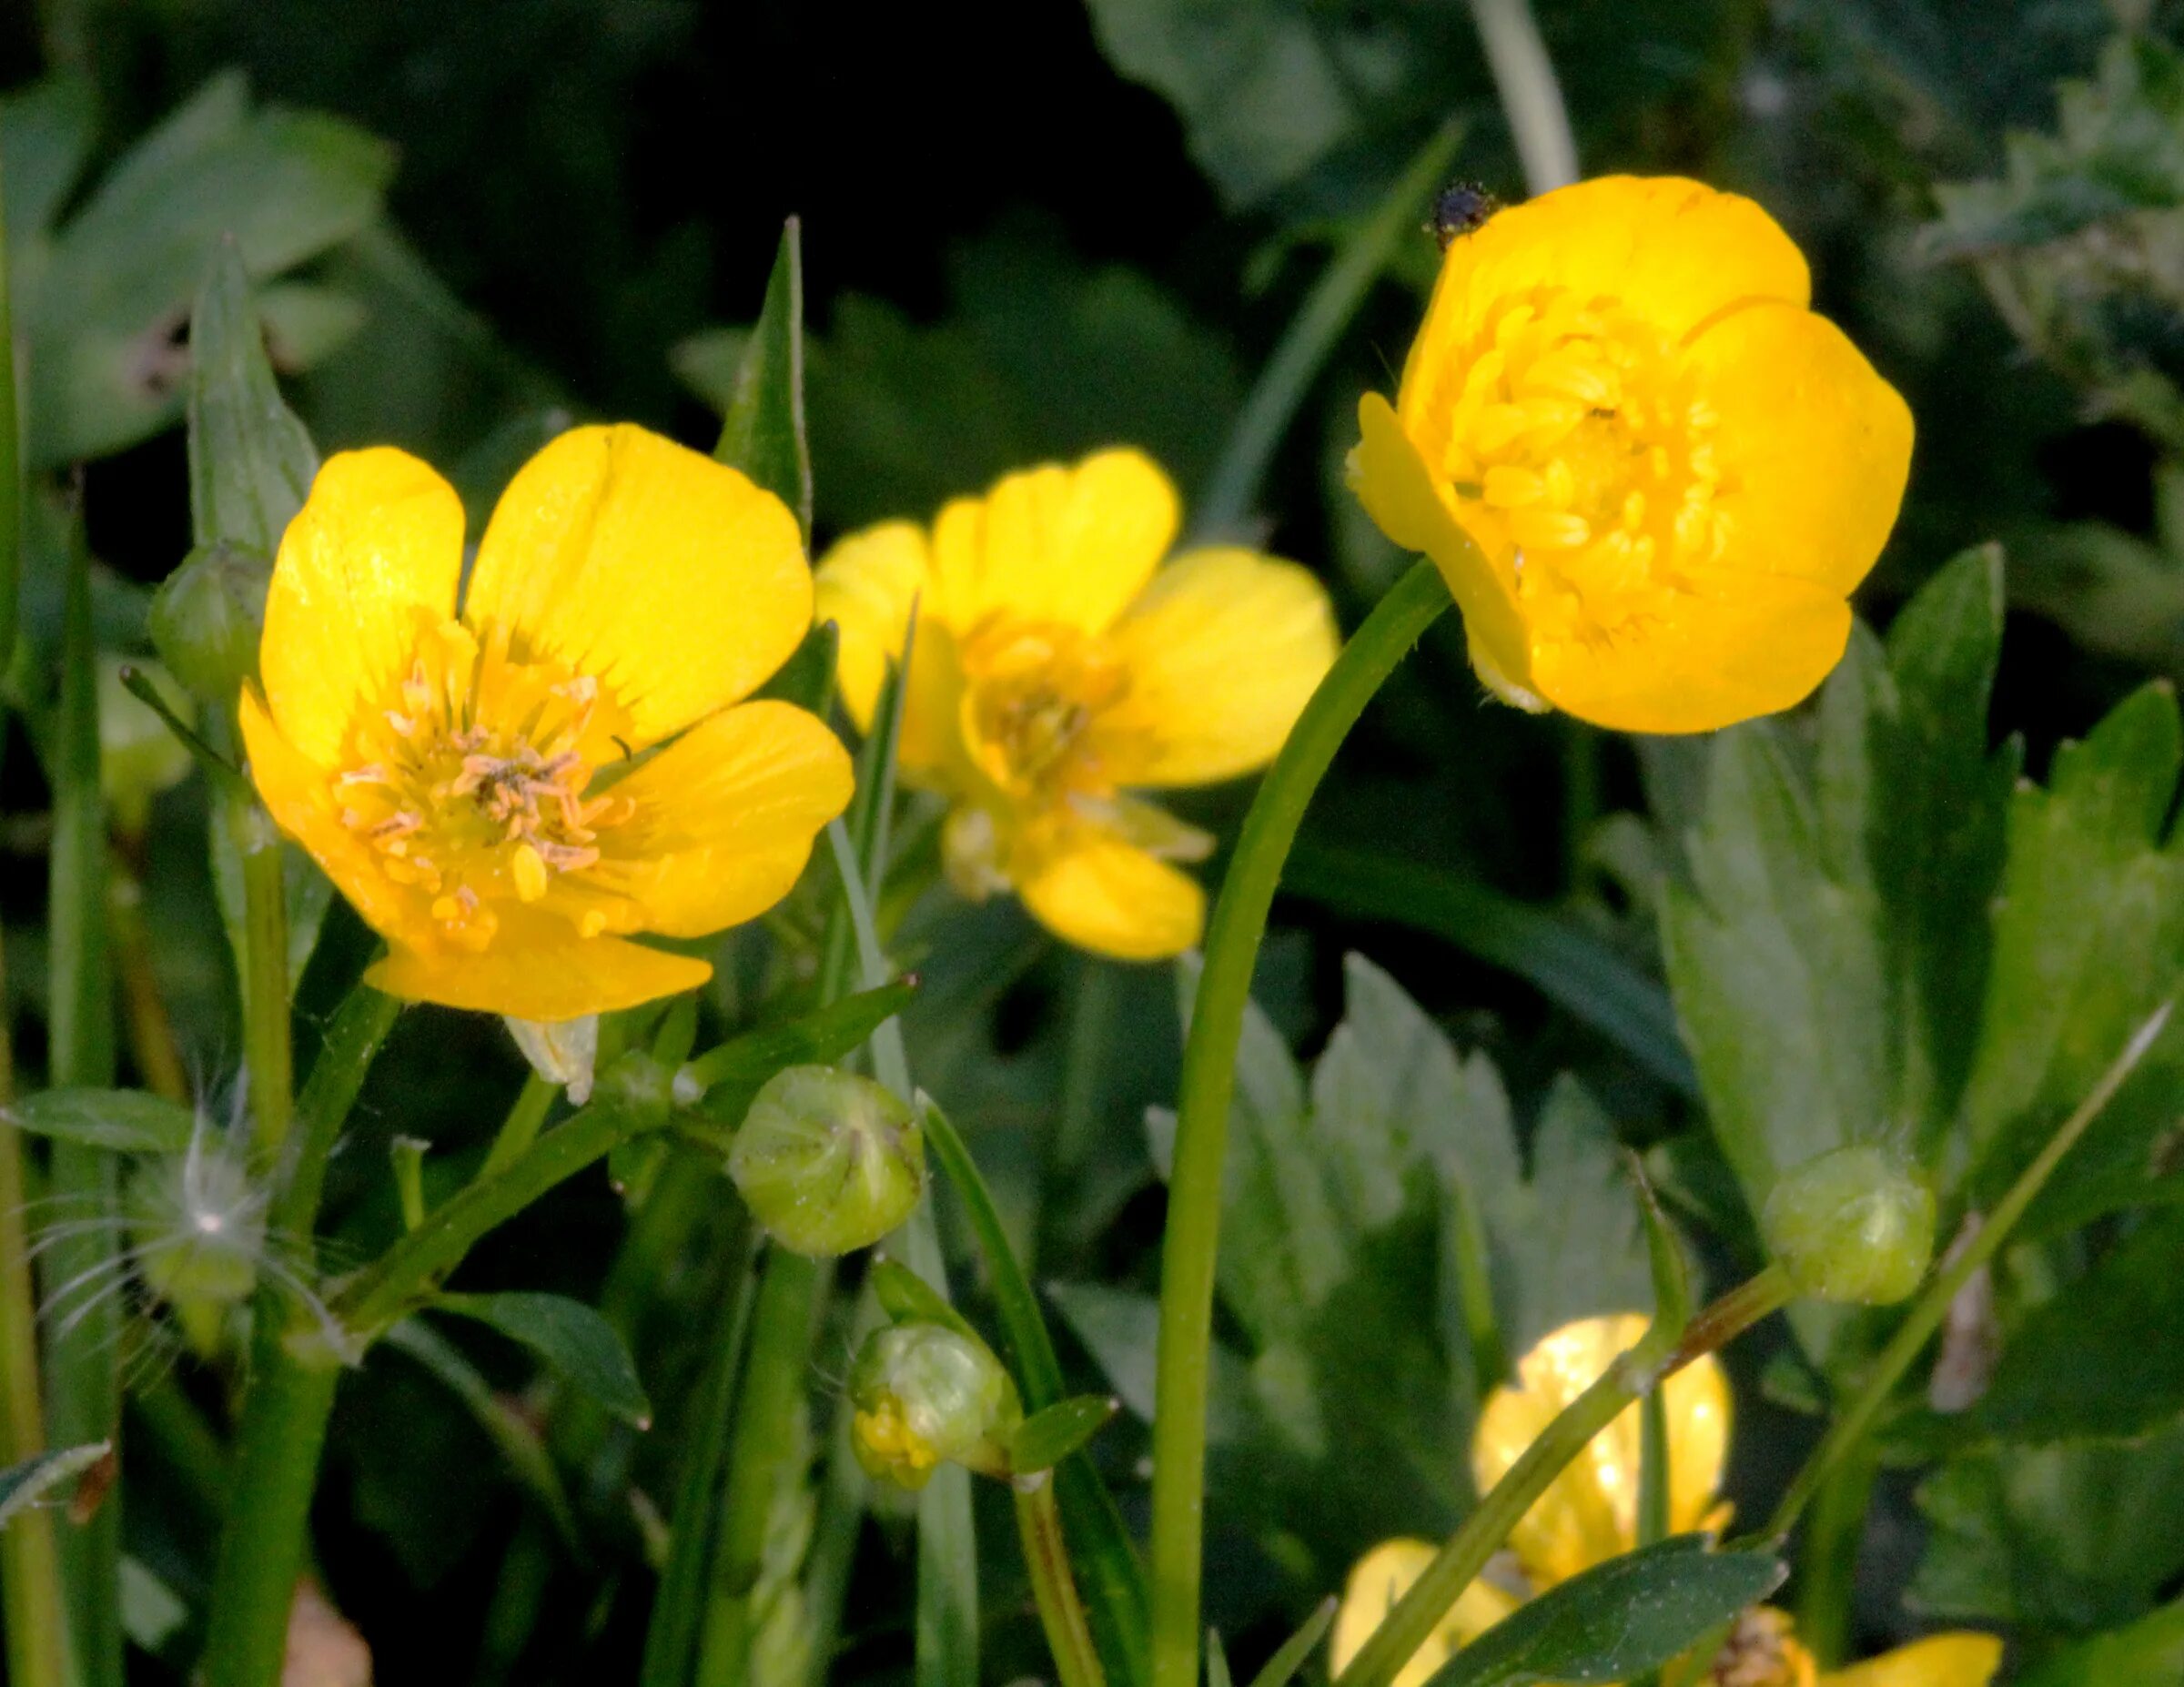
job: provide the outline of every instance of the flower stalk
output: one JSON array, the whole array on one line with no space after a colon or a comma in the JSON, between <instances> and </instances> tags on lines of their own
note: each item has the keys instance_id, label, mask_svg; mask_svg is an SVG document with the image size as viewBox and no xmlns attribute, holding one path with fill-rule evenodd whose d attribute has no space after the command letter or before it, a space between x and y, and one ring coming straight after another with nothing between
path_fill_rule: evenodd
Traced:
<instances>
[{"instance_id":1,"label":"flower stalk","mask_svg":"<svg viewBox=\"0 0 2184 1687\"><path fill-rule=\"evenodd\" d=\"M1071 1569L1051 1471L1042 1471L1012 1483L1018 1528L1038 1610L1061 1687L1106 1687L1106 1678Z\"/></svg>"},{"instance_id":2,"label":"flower stalk","mask_svg":"<svg viewBox=\"0 0 2184 1687\"><path fill-rule=\"evenodd\" d=\"M1153 1444L1152 1541L1152 1680L1155 1687L1194 1687L1198 1676L1211 1323L1224 1165L1236 1061L1256 960L1283 865L1309 803L1350 728L1398 663L1451 601L1435 565L1422 560L1383 598L1340 653L1313 694L1263 781L1244 824L1208 926L1201 974L1184 1052L1162 1267Z\"/></svg>"}]
</instances>

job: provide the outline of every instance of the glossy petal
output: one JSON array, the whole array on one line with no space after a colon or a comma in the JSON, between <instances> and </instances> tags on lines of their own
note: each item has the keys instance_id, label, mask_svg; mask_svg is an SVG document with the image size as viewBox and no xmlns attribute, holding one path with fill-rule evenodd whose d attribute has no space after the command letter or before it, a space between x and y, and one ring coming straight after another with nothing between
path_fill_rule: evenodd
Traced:
<instances>
[{"instance_id":1,"label":"glossy petal","mask_svg":"<svg viewBox=\"0 0 2184 1687\"><path fill-rule=\"evenodd\" d=\"M1471 662L1482 683L1509 703L1535 712L1545 707L1532 674L1529 640L1509 580L1491 564L1458 521L1451 505L1383 397L1368 393L1360 405L1360 441L1350 459L1350 482L1370 516L1393 543L1430 557L1436 563L1463 614Z\"/></svg>"},{"instance_id":2,"label":"glossy petal","mask_svg":"<svg viewBox=\"0 0 2184 1687\"><path fill-rule=\"evenodd\" d=\"M1331 1630L1330 1664L1333 1674L1344 1671L1402 1596L1415 1584L1435 1555L1435 1547L1423 1541L1396 1538L1375 1548L1358 1562L1348 1579ZM1427 1641L1394 1677L1393 1687L1423 1687L1456 1652L1518 1607L1519 1599L1484 1578L1474 1580Z\"/></svg>"},{"instance_id":3,"label":"glossy petal","mask_svg":"<svg viewBox=\"0 0 2184 1687\"><path fill-rule=\"evenodd\" d=\"M637 806L635 815L606 835L607 856L588 876L622 895L607 929L648 930L676 937L702 935L755 917L788 894L808 858L817 832L845 810L854 787L851 759L836 737L811 713L783 702L761 699L710 716L611 789Z\"/></svg>"},{"instance_id":4,"label":"glossy petal","mask_svg":"<svg viewBox=\"0 0 2184 1687\"><path fill-rule=\"evenodd\" d=\"M1109 634L1109 647L1129 671L1129 691L1121 703L1101 718L1098 730L1119 745L1111 773L1126 785L1191 785L1231 778L1271 762L1337 652L1340 640L1326 591L1304 568L1238 548L1189 552L1167 568Z\"/></svg>"},{"instance_id":5,"label":"glossy petal","mask_svg":"<svg viewBox=\"0 0 2184 1687\"><path fill-rule=\"evenodd\" d=\"M601 682L630 714L641 748L749 693L785 661L812 624L813 587L795 520L780 500L733 470L639 427L574 428L551 442L517 473L497 506L479 551L463 616L482 635L505 636L517 661L549 655Z\"/></svg>"},{"instance_id":6,"label":"glossy petal","mask_svg":"<svg viewBox=\"0 0 2184 1687\"><path fill-rule=\"evenodd\" d=\"M1553 705L1594 724L1627 731L1663 734L1707 731L1791 707L1810 694L1836 665L1846 644L1852 618L1846 601L1832 588L1786 577L1722 571L1693 575L1701 593L1682 600L1675 614L1640 634L1613 644L1542 641L1534 647L1531 669L1542 694Z\"/></svg>"},{"instance_id":7,"label":"glossy petal","mask_svg":"<svg viewBox=\"0 0 2184 1687\"><path fill-rule=\"evenodd\" d=\"M1634 1404L1602 1432L1546 1490L1511 1533L1510 1543L1536 1588L1542 1590L1634 1547L1640 1464L1640 1410ZM1473 1475L1481 1493L1490 1490L1559 1414L1643 1334L1647 1320L1633 1314L1579 1320L1544 1337L1519 1364L1517 1384L1496 1389L1482 1410L1473 1443ZM1681 1533L1713 1524L1730 1425L1730 1398L1718 1363L1708 1355L1668 1379L1665 1388L1670 1450L1672 1530Z\"/></svg>"},{"instance_id":8,"label":"glossy petal","mask_svg":"<svg viewBox=\"0 0 2184 1687\"><path fill-rule=\"evenodd\" d=\"M260 663L270 713L297 753L324 767L336 763L359 710L386 708L391 688L408 673L419 616L439 622L452 614L461 567L464 518L456 492L430 468L399 450L378 448L334 455L321 467L304 506L282 537L267 602Z\"/></svg>"},{"instance_id":9,"label":"glossy petal","mask_svg":"<svg viewBox=\"0 0 2184 1687\"><path fill-rule=\"evenodd\" d=\"M1017 892L1032 914L1067 942L1119 960L1150 960L1172 957L1197 945L1204 927L1204 892L1192 878L1142 849L1090 825L1072 826L1036 855L1028 871L1018 865Z\"/></svg>"},{"instance_id":10,"label":"glossy petal","mask_svg":"<svg viewBox=\"0 0 2184 1687\"><path fill-rule=\"evenodd\" d=\"M366 972L366 983L399 998L533 1020L560 1021L636 1005L696 987L711 978L713 968L705 962L659 951L612 935L580 938L562 922L549 915L509 912L492 946L483 952L423 951L399 945Z\"/></svg>"},{"instance_id":11,"label":"glossy petal","mask_svg":"<svg viewBox=\"0 0 2184 1687\"><path fill-rule=\"evenodd\" d=\"M1987 1687L1999 1669L2004 1649L1999 1638L1965 1631L1935 1635L1860 1664L1823 1675L1821 1687Z\"/></svg>"},{"instance_id":12,"label":"glossy petal","mask_svg":"<svg viewBox=\"0 0 2184 1687\"><path fill-rule=\"evenodd\" d=\"M385 876L376 852L339 821L334 799L333 776L302 754L279 728L252 688L246 688L239 700L238 719L253 782L278 825L304 847L371 927L396 943L415 933L429 939L431 922L422 898Z\"/></svg>"},{"instance_id":13,"label":"glossy petal","mask_svg":"<svg viewBox=\"0 0 2184 1687\"><path fill-rule=\"evenodd\" d=\"M1908 407L1841 331L1821 318L1783 306L1758 306L1733 312L1698 335L1686 355L1704 398L1717 410L1726 488L1720 505L1731 519L1730 557L1738 567L1807 579L1846 595L1870 570L1896 521L1904 494L1914 439Z\"/></svg>"},{"instance_id":14,"label":"glossy petal","mask_svg":"<svg viewBox=\"0 0 2184 1687\"><path fill-rule=\"evenodd\" d=\"M1610 177L1577 183L1500 211L1475 233L1451 242L1404 372L1400 409L1408 421L1431 382L1412 378L1439 374L1452 350L1477 331L1484 313L1498 301L1543 288L1564 288L1587 297L1616 299L1678 338L1728 307L1750 299L1774 299L1803 308L1810 298L1809 270L1800 251L1765 210L1752 201L1684 178Z\"/></svg>"},{"instance_id":15,"label":"glossy petal","mask_svg":"<svg viewBox=\"0 0 2184 1687\"><path fill-rule=\"evenodd\" d=\"M1098 452L1072 466L1047 465L1006 476L982 498L958 499L943 509L935 524L932 540L935 613L961 632L997 610L1026 621L1059 622L1089 632L1102 632L1138 597L1174 540L1180 510L1172 482L1152 460L1131 449Z\"/></svg>"},{"instance_id":16,"label":"glossy petal","mask_svg":"<svg viewBox=\"0 0 2184 1687\"><path fill-rule=\"evenodd\" d=\"M913 607L926 586L929 554L925 530L909 521L890 521L844 537L831 547L815 570L815 621L835 622L839 634L838 684L844 705L860 731L868 730L888 663L901 655Z\"/></svg>"}]
</instances>

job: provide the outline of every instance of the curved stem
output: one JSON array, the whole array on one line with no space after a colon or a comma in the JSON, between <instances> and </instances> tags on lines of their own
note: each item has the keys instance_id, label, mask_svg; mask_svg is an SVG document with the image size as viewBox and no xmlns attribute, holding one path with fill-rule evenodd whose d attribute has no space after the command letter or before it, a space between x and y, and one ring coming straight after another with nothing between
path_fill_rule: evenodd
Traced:
<instances>
[{"instance_id":1,"label":"curved stem","mask_svg":"<svg viewBox=\"0 0 2184 1687\"><path fill-rule=\"evenodd\" d=\"M1835 1421L1791 1485L1766 1528L1767 1539L1784 1539L1829 1472L1857 1449L1902 1378L1941 1326L1951 1304L1967 1281L1994 1257L2062 1159L2125 1082L2166 1026L2176 1003L2173 999L2162 1005L2133 1035L2110 1066L2000 1201L1975 1238L1931 1280L1867 1374L1860 1392Z\"/></svg>"},{"instance_id":2,"label":"curved stem","mask_svg":"<svg viewBox=\"0 0 2184 1687\"><path fill-rule=\"evenodd\" d=\"M1772 1267L1694 1317L1664 1365L1643 1363L1647 1339L1623 1356L1554 1419L1486 1495L1339 1677L1337 1687L1388 1687L1442 1621L1520 1520L1566 1467L1626 1409L1679 1369L1788 1301L1792 1285L1779 1267Z\"/></svg>"},{"instance_id":3,"label":"curved stem","mask_svg":"<svg viewBox=\"0 0 2184 1687\"><path fill-rule=\"evenodd\" d=\"M1106 1679L1071 1570L1050 1471L1014 1486L1015 1504L1024 1551L1060 1687L1106 1687Z\"/></svg>"},{"instance_id":4,"label":"curved stem","mask_svg":"<svg viewBox=\"0 0 2184 1687\"><path fill-rule=\"evenodd\" d=\"M1257 956L1283 864L1308 804L1345 736L1390 672L1451 600L1433 563L1421 560L1375 608L1324 677L1268 773L1249 813L1210 918L1179 1084L1178 1128L1163 1252L1153 1444L1152 1591L1154 1687L1192 1687L1197 1679L1210 1330L1224 1161L1236 1058Z\"/></svg>"}]
</instances>

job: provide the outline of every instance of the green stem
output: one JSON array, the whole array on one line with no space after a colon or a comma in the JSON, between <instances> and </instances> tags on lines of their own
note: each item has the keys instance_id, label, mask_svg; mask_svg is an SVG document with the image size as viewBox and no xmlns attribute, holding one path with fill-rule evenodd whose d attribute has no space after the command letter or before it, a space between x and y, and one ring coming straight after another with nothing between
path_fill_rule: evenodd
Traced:
<instances>
[{"instance_id":1,"label":"green stem","mask_svg":"<svg viewBox=\"0 0 2184 1687\"><path fill-rule=\"evenodd\" d=\"M47 1450L40 1388L35 1308L25 1223L26 1198L22 1132L5 1116L5 1106L13 1096L12 1036L4 1006L0 1006L0 1466L13 1465ZM0 1601L4 1601L7 1680L23 1687L70 1687L68 1632L51 1510L33 1506L0 1531ZM5 975L0 973L0 1005L7 1001Z\"/></svg>"},{"instance_id":2,"label":"green stem","mask_svg":"<svg viewBox=\"0 0 2184 1687\"><path fill-rule=\"evenodd\" d=\"M784 1480L801 1480L801 1470L793 1470L816 1314L822 1302L822 1272L814 1261L776 1247L768 1252L752 1317L749 1352L733 1415L734 1426L718 1522L718 1537L694 1677L695 1687L726 1687L753 1679L753 1606L776 1498Z\"/></svg>"},{"instance_id":3,"label":"green stem","mask_svg":"<svg viewBox=\"0 0 2184 1687\"><path fill-rule=\"evenodd\" d=\"M1772 1267L1694 1317L1672 1355L1660 1365L1638 1362L1646 1342L1622 1356L1545 1429L1489 1492L1338 1678L1337 1687L1388 1687L1446 1616L1519 1520L1567 1466L1607 1427L1667 1377L1787 1302L1793 1290L1785 1272Z\"/></svg>"},{"instance_id":4,"label":"green stem","mask_svg":"<svg viewBox=\"0 0 2184 1687\"><path fill-rule=\"evenodd\" d=\"M1876 1470L1870 1457L1846 1459L1820 1483L1805 1537L1799 1550L1796 1626L1798 1637L1824 1671L1840 1666L1846 1652L1856 1560Z\"/></svg>"},{"instance_id":5,"label":"green stem","mask_svg":"<svg viewBox=\"0 0 2184 1687\"><path fill-rule=\"evenodd\" d=\"M1641 1404L1641 1465L1636 1546L1653 1545L1666 1539L1671 1531L1671 1451L1664 1391L1657 1388L1649 1391Z\"/></svg>"},{"instance_id":6,"label":"green stem","mask_svg":"<svg viewBox=\"0 0 2184 1687\"><path fill-rule=\"evenodd\" d=\"M14 652L17 629L23 527L23 486L16 379L7 255L4 232L0 232L0 663L8 661ZM0 208L0 225L5 215Z\"/></svg>"},{"instance_id":7,"label":"green stem","mask_svg":"<svg viewBox=\"0 0 2184 1687\"><path fill-rule=\"evenodd\" d=\"M711 1359L700 1381L694 1405L693 1440L672 1513L669 1557L653 1603L637 1687L688 1687L696 1655L716 1532L717 1506L732 1430L756 1279L751 1255L752 1233L748 1213L737 1203L732 1208L729 1256L737 1265L717 1304Z\"/></svg>"},{"instance_id":8,"label":"green stem","mask_svg":"<svg viewBox=\"0 0 2184 1687\"><path fill-rule=\"evenodd\" d=\"M1523 168L1530 193L1538 195L1576 181L1579 171L1577 152L1564 102L1549 55L1526 0L1471 0L1471 11Z\"/></svg>"},{"instance_id":9,"label":"green stem","mask_svg":"<svg viewBox=\"0 0 2184 1687\"><path fill-rule=\"evenodd\" d=\"M1460 1181L1452 1186L1453 1199L1449 1217L1458 1303L1473 1366L1478 1404L1481 1404L1507 1379L1509 1364L1493 1301L1485 1229L1470 1184Z\"/></svg>"},{"instance_id":10,"label":"green stem","mask_svg":"<svg viewBox=\"0 0 2184 1687\"><path fill-rule=\"evenodd\" d=\"M1404 235L1416 233L1421 206L1450 168L1461 141L1461 127L1450 124L1436 133L1413 158L1365 223L1351 235L1303 302L1260 374L1228 435L1220 459L1196 503L1195 530L1203 535L1232 534L1249 513L1266 470L1329 355Z\"/></svg>"},{"instance_id":11,"label":"green stem","mask_svg":"<svg viewBox=\"0 0 2184 1687\"><path fill-rule=\"evenodd\" d=\"M288 967L288 934L281 844L278 829L256 796L238 787L225 799L223 819L239 857L245 904L243 960L244 1052L255 1144L260 1155L269 1160L279 1154L288 1135L294 1088Z\"/></svg>"},{"instance_id":12,"label":"green stem","mask_svg":"<svg viewBox=\"0 0 2184 1687\"><path fill-rule=\"evenodd\" d=\"M526 1081L495 1137L477 1176L481 1179L496 1177L536 1142L560 1087L534 1071L528 1072Z\"/></svg>"},{"instance_id":13,"label":"green stem","mask_svg":"<svg viewBox=\"0 0 2184 1687\"><path fill-rule=\"evenodd\" d=\"M1283 864L1309 803L1342 741L1382 682L1451 600L1434 563L1422 559L1390 591L1349 642L1316 691L1267 775L1247 817L1207 930L1205 957L1184 1054L1162 1268L1153 1443L1152 1537L1152 1687L1193 1687L1198 1675L1204 1488L1211 1320L1225 1152L1236 1060L1256 959Z\"/></svg>"},{"instance_id":14,"label":"green stem","mask_svg":"<svg viewBox=\"0 0 2184 1687\"><path fill-rule=\"evenodd\" d=\"M151 941L143 909L144 888L140 878L117 850L112 863L108 891L109 932L127 1029L129 1053L146 1089L186 1106L191 1100L188 1080L177 1048L174 1029L153 962Z\"/></svg>"},{"instance_id":15,"label":"green stem","mask_svg":"<svg viewBox=\"0 0 2184 1687\"><path fill-rule=\"evenodd\" d=\"M364 1343L420 1305L483 1237L621 1144L660 1125L658 1109L620 1095L595 1099L543 1136L493 1179L474 1182L440 1207L349 1285L333 1304L334 1316Z\"/></svg>"},{"instance_id":16,"label":"green stem","mask_svg":"<svg viewBox=\"0 0 2184 1687\"><path fill-rule=\"evenodd\" d=\"M256 1299L250 1386L243 1400L228 1494L228 1520L215 1568L206 1647L199 1671L203 1687L274 1687L281 1673L295 1587L306 1559L309 1507L341 1368L341 1354L325 1338L325 1326L278 1286L268 1282ZM307 1276L315 1268L311 1247L328 1162L377 1051L399 1012L399 1003L359 983L336 1013L297 1109L299 1127L287 1144L287 1166L269 1216L274 1234L303 1252Z\"/></svg>"},{"instance_id":17,"label":"green stem","mask_svg":"<svg viewBox=\"0 0 2184 1687\"><path fill-rule=\"evenodd\" d=\"M50 762L55 785L49 903L51 995L49 1072L56 1086L108 1086L116 1075L114 998L105 884L108 849L99 781L99 738L88 556L79 510L73 524L66 574L62 665ZM51 1249L47 1299L54 1324L49 1362L50 1431L57 1446L120 1440L122 1288L116 1157L102 1149L56 1141L51 1156L51 1191L66 1219L84 1221L84 1230ZM118 1600L121 1494L115 1490L86 1526L66 1531L58 1541L76 1637L76 1656L86 1687L122 1687L124 1656Z\"/></svg>"},{"instance_id":18,"label":"green stem","mask_svg":"<svg viewBox=\"0 0 2184 1687\"><path fill-rule=\"evenodd\" d=\"M1789 1488L1766 1528L1766 1539L1782 1541L1829 1472L1857 1450L1901 1379L1944 1322L1949 1308L1965 1284L1994 1257L2061 1161L2128 1078L2167 1025L2175 1005L2174 998L2163 1004L2134 1034L2092 1088L1996 1207L1976 1236L1930 1282L1867 1373L1859 1394L1836 1419Z\"/></svg>"},{"instance_id":19,"label":"green stem","mask_svg":"<svg viewBox=\"0 0 2184 1687\"><path fill-rule=\"evenodd\" d=\"M1044 1250L1073 1236L1072 1217L1081 1209L1081 1189L1102 1119L1109 1051L1119 1005L1119 968L1098 956L1085 955L1077 967L1076 989L1069 1014L1060 1097L1042 1172L1046 1198L1041 1201Z\"/></svg>"},{"instance_id":20,"label":"green stem","mask_svg":"<svg viewBox=\"0 0 2184 1687\"><path fill-rule=\"evenodd\" d=\"M1051 1472L1043 1472L1013 1486L1017 1523L1036 1602L1061 1687L1105 1687L1106 1679L1072 1572Z\"/></svg>"}]
</instances>

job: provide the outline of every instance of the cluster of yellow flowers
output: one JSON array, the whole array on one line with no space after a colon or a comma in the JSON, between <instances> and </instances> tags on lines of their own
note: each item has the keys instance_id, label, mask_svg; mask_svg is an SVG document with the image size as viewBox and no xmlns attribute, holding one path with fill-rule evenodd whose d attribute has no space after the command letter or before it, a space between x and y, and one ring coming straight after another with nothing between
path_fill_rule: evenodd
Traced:
<instances>
[{"instance_id":1,"label":"cluster of yellow flowers","mask_svg":"<svg viewBox=\"0 0 2184 1687\"><path fill-rule=\"evenodd\" d=\"M463 588L463 516L454 492L421 461L384 448L329 459L278 549L256 687L240 705L252 773L268 806L389 945L372 981L395 995L551 1023L644 1002L703 983L706 963L631 937L697 938L757 915L784 897L852 790L847 753L811 712L753 696L821 616L839 627L842 700L867 728L890 663L905 667L901 774L948 801L943 854L950 881L974 898L1007 891L1063 939L1117 958L1172 957L1199 939L1204 893L1176 864L1204 857L1211 840L1137 793L1235 778L1269 763L1337 654L1327 594L1301 566L1229 545L1168 554L1180 523L1177 492L1155 463L1129 449L1026 470L945 507L928 528L893 521L841 540L813 573L791 512L739 472L630 425L576 428L518 473L490 520ZM1433 557L1463 612L1476 672L1500 697L1637 732L1701 731L1795 703L1841 657L1851 621L1845 595L1872 564L1896 515L1912 433L1903 401L1808 304L1804 259L1759 207L1689 181L1603 178L1503 211L1451 246L1394 404L1368 396L1350 471L1359 497L1394 540Z\"/></svg>"},{"instance_id":2,"label":"cluster of yellow flowers","mask_svg":"<svg viewBox=\"0 0 2184 1687\"><path fill-rule=\"evenodd\" d=\"M1536 1594L1636 1547L1641 1453L1640 1409L1633 1405L1595 1439L1534 1503L1508 1538L1510 1563L1477 1580L1395 1679L1395 1687L1423 1687L1457 1652ZM1939 1633L1850 1668L1822 1673L1785 1613L1762 1606L1742 1618L1718 1652L1684 1658L1662 1673L1664 1687L1987 1687L2001 1663L2002 1643L1992 1636L1967 1632ZM1544 1337L1521 1361L1515 1382L1494 1390L1481 1412L1471 1449L1474 1479L1482 1492L1498 1481L1552 1421L1643 1335L1643 1318L1620 1315L1578 1320ZM1730 1396L1718 1362L1709 1354L1664 1384L1672 1532L1720 1530L1730 1510L1717 1496L1730 1430ZM1376 1547L1352 1569L1333 1627L1330 1659L1337 1672L1346 1666L1431 1562L1435 1550L1424 1541L1399 1538Z\"/></svg>"}]
</instances>

